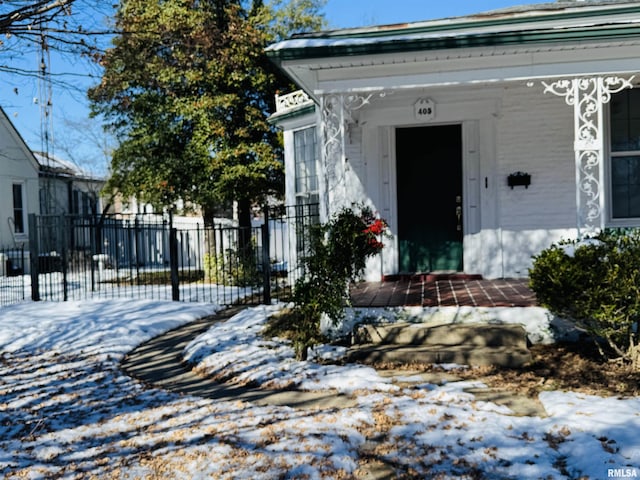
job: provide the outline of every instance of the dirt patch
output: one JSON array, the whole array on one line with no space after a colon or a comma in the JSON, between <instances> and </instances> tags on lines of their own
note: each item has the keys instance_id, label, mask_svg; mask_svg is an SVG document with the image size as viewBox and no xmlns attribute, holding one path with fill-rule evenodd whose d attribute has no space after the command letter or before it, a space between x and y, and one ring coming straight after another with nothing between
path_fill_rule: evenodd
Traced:
<instances>
[{"instance_id":1,"label":"dirt patch","mask_svg":"<svg viewBox=\"0 0 640 480\"><path fill-rule=\"evenodd\" d=\"M640 395L640 372L634 372L629 365L602 359L595 348L586 344L568 343L570 344L536 345L531 347L532 361L523 367L515 369L496 367L477 367L451 370L450 373L461 379L482 381L492 388L497 388L534 398L542 391L558 390L579 392L601 396L630 397ZM403 365L402 368L420 369L424 371L438 370L436 365ZM377 367L384 368L389 366L378 365Z\"/></svg>"},{"instance_id":2,"label":"dirt patch","mask_svg":"<svg viewBox=\"0 0 640 480\"><path fill-rule=\"evenodd\" d=\"M594 347L577 344L541 345L531 347L532 362L521 369L508 369L488 368L482 379L491 386L501 386L529 396L535 396L543 390L567 390L602 396L636 396L640 394L640 372L634 372L629 365L617 362L612 362L602 358Z\"/></svg>"}]
</instances>

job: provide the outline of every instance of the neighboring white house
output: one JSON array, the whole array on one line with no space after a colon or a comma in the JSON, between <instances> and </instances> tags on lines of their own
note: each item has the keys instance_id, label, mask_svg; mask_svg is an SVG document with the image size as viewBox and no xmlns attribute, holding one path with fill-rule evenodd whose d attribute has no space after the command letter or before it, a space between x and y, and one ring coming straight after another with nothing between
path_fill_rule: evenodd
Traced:
<instances>
[{"instance_id":1,"label":"neighboring white house","mask_svg":"<svg viewBox=\"0 0 640 480\"><path fill-rule=\"evenodd\" d=\"M28 215L32 213L39 213L39 180L38 176L39 166L34 156L3 110L0 108L0 249L23 245L28 242Z\"/></svg>"},{"instance_id":2,"label":"neighboring white house","mask_svg":"<svg viewBox=\"0 0 640 480\"><path fill-rule=\"evenodd\" d=\"M640 1L560 1L522 6L468 16L407 24L366 27L298 35L266 49L271 58L303 90L277 98L278 108L271 120L284 129L287 204L319 202L324 220L344 206L364 202L389 222L391 233L381 257L370 263L366 277L370 280L401 273L452 271L480 274L486 278L527 277L532 256L557 240L585 235L607 227L640 226L640 89L632 88L640 83Z\"/></svg>"},{"instance_id":3,"label":"neighboring white house","mask_svg":"<svg viewBox=\"0 0 640 480\"><path fill-rule=\"evenodd\" d=\"M105 183L104 179L91 174L74 163L51 154L47 154L40 152L34 152L39 168L40 187L39 194L40 213L44 215L91 215L100 214L102 209L101 191Z\"/></svg>"}]
</instances>

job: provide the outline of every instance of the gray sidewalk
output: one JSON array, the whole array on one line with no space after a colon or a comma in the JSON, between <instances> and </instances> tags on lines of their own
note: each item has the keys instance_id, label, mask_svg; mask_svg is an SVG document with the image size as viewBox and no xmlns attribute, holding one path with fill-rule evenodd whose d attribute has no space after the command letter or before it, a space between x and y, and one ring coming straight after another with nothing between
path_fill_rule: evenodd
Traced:
<instances>
[{"instance_id":1,"label":"gray sidewalk","mask_svg":"<svg viewBox=\"0 0 640 480\"><path fill-rule=\"evenodd\" d=\"M338 409L357 406L356 398L331 391L310 392L294 390L267 390L258 388L242 387L219 383L195 374L183 360L182 353L188 343L216 323L230 318L244 307L234 307L169 331L138 346L124 358L121 366L126 373L148 385L178 393L225 401L236 401L251 402L258 405L285 406L304 409ZM530 398L514 395L509 392L478 388L471 392L480 400L494 402L509 407L517 416L545 416L546 412L538 401ZM396 466L388 463L374 454L379 443L378 438L368 438L360 451L364 459L371 455L372 460L364 464L359 475L355 477L359 480L390 480L398 477ZM426 381L438 384L444 381L457 381L455 377L445 372L439 374L415 372L411 373L406 370L384 370L379 372L382 376L393 378L416 374L422 374Z\"/></svg>"},{"instance_id":2,"label":"gray sidewalk","mask_svg":"<svg viewBox=\"0 0 640 480\"><path fill-rule=\"evenodd\" d=\"M260 405L288 406L294 408L302 408L335 409L353 407L358 403L354 397L329 391L272 390L248 387L242 387L221 383L196 374L183 360L182 353L188 343L216 323L228 319L246 307L233 307L166 332L140 345L124 357L121 365L124 372L148 385L182 394L225 401L239 401L250 402ZM545 416L546 414L537 400L513 394L507 391L500 391L489 389L481 389L473 392L480 399L504 405L513 410L515 415L532 416ZM402 370L380 370L379 375L390 378L422 374L426 381L436 384L458 380L445 372L440 375Z\"/></svg>"},{"instance_id":3,"label":"gray sidewalk","mask_svg":"<svg viewBox=\"0 0 640 480\"><path fill-rule=\"evenodd\" d=\"M149 385L178 393L225 401L241 401L250 402L260 405L279 405L297 408L317 408L328 409L354 406L357 402L351 397L333 392L311 392L295 390L269 390L257 388L241 387L219 383L196 374L191 369L183 360L182 355L183 350L190 341L207 330L216 323L228 319L241 310L241 307L234 307L171 330L138 346L124 358L121 365L125 373Z\"/></svg>"}]
</instances>

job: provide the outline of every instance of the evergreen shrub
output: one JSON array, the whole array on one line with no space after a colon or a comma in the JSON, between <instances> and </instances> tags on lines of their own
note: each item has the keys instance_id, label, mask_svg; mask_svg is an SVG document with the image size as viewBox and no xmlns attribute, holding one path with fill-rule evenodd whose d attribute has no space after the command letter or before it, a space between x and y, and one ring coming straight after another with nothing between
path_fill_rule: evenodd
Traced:
<instances>
[{"instance_id":1,"label":"evergreen shrub","mask_svg":"<svg viewBox=\"0 0 640 480\"><path fill-rule=\"evenodd\" d=\"M204 269L206 281L220 285L245 287L258 285L260 278L255 257L251 252L244 254L237 250L229 248L223 253L206 253L204 256Z\"/></svg>"},{"instance_id":2,"label":"evergreen shrub","mask_svg":"<svg viewBox=\"0 0 640 480\"><path fill-rule=\"evenodd\" d=\"M356 210L347 207L335 215L327 224L319 226L312 232L309 251L303 259L306 275L296 282L294 292L294 306L290 314L290 328L297 358L303 360L307 358L307 349L321 340L320 322L324 314L335 324L343 318L345 308L349 299L349 283L358 279L364 271L367 259L379 253L383 246L381 239L387 228L385 221L376 217L368 207L360 207Z\"/></svg>"},{"instance_id":3,"label":"evergreen shrub","mask_svg":"<svg viewBox=\"0 0 640 480\"><path fill-rule=\"evenodd\" d=\"M639 349L640 291L640 234L639 230L627 231L607 230L590 238L574 241L565 241L554 245L535 256L533 266L530 270L530 285L541 304L557 315L572 321L590 335L599 347L601 353L611 359L619 359L632 364L635 369L640 367Z\"/></svg>"}]
</instances>

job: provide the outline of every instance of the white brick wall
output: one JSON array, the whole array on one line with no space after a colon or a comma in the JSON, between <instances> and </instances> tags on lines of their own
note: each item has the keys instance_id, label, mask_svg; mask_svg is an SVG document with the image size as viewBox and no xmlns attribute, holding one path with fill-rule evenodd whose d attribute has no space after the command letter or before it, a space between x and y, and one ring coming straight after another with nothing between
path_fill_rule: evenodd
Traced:
<instances>
[{"instance_id":1,"label":"white brick wall","mask_svg":"<svg viewBox=\"0 0 640 480\"><path fill-rule=\"evenodd\" d=\"M501 115L497 127L497 145L499 201L503 228L512 230L539 228L545 229L573 227L575 223L575 176L573 118L573 109L560 98L542 94L541 88L506 88ZM507 175L519 171L526 172L532 175L532 185L527 189L520 187L511 188L507 186Z\"/></svg>"},{"instance_id":2,"label":"white brick wall","mask_svg":"<svg viewBox=\"0 0 640 480\"><path fill-rule=\"evenodd\" d=\"M461 90L454 92L446 88L429 92L429 96L435 99L439 108L438 122L467 124L465 179L468 188L469 176L474 176L478 188L474 202L482 211L475 221L468 224L465 241L465 269L467 273L479 273L488 278L527 276L531 257L558 240L575 236L576 225L573 110L562 98L544 94L540 84L528 88L523 82L510 84L502 88ZM369 204L390 222L393 231L395 224L394 147L391 141L394 127L415 124L411 103L419 93L405 92L377 102L374 106L361 112L364 117L360 124L350 124L345 136L345 161L337 163L341 170L333 173L334 184L328 193L330 208L336 209L354 202ZM397 246L391 238L384 253L382 266L380 258L370 262L366 278L377 281L382 273L397 273ZM519 187L512 189L507 185L508 174L522 171L531 174L532 182L529 188ZM287 130L284 137L287 147L287 191L291 201L292 152L290 147L291 139ZM477 137L479 143L473 149L474 159L470 158L469 142ZM469 204L473 192L467 191Z\"/></svg>"},{"instance_id":3,"label":"white brick wall","mask_svg":"<svg viewBox=\"0 0 640 480\"><path fill-rule=\"evenodd\" d=\"M523 85L505 88L501 112L496 130L498 206L500 233L502 246L504 276L526 276L531 262L531 256L561 238L575 235L576 216L573 115L573 109L560 98L542 94L542 86L527 87ZM526 189L522 187L511 188L507 186L507 176L518 171L529 173L531 177L531 185Z\"/></svg>"}]
</instances>

